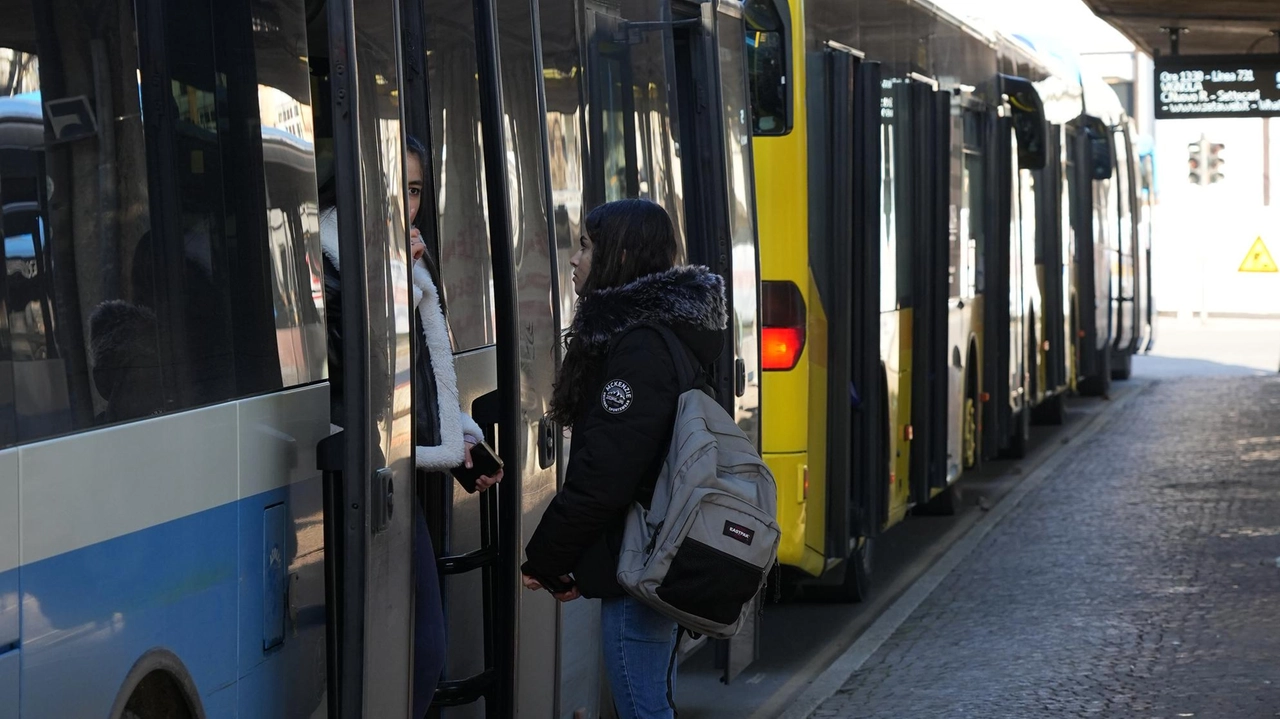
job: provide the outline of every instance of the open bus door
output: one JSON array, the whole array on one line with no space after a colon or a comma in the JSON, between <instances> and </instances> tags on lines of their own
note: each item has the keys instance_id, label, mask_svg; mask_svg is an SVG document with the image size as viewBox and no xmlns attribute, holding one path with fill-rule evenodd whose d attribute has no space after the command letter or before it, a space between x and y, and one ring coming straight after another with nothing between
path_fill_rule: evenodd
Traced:
<instances>
[{"instance_id":1,"label":"open bus door","mask_svg":"<svg viewBox=\"0 0 1280 719\"><path fill-rule=\"evenodd\" d=\"M326 474L326 569L330 628L328 662L330 717L407 717L410 711L412 613L413 449L411 367L408 246L404 207L400 108L388 91L399 86L399 58L390 29L396 27L396 0L331 0L327 3L329 71L342 285L342 377L343 431L320 443L318 462Z\"/></svg>"},{"instance_id":2,"label":"open bus door","mask_svg":"<svg viewBox=\"0 0 1280 719\"><path fill-rule=\"evenodd\" d=\"M726 279L729 319L724 352L713 372L712 383L722 404L756 446L760 446L758 245L755 227L751 113L745 59L746 28L741 4L735 0L720 0L695 6L673 6L677 76L676 101L679 117L684 179L690 200L687 204L687 261L706 265ZM744 611L752 613L736 637L716 643L716 666L724 671L723 679L727 684L756 659L759 653L758 622L761 596Z\"/></svg>"},{"instance_id":3,"label":"open bus door","mask_svg":"<svg viewBox=\"0 0 1280 719\"><path fill-rule=\"evenodd\" d=\"M914 198L930 212L912 213L910 218L914 285L911 290L913 316L912 361L912 422L915 438L911 445L912 456L910 477L913 503L926 505L936 492L948 486L947 455L947 421L949 377L947 343L948 336L949 226L948 194L950 189L950 97L947 91L940 90L936 80L912 73L902 91L911 111L902 113L902 119L910 123L909 180L910 190L905 196Z\"/></svg>"}]
</instances>

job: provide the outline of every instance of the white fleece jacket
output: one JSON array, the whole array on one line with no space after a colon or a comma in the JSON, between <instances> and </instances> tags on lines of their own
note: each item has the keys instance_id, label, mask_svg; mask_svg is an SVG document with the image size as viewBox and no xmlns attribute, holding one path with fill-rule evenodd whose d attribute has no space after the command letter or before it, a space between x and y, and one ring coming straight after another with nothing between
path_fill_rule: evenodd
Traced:
<instances>
[{"instance_id":1,"label":"white fleece jacket","mask_svg":"<svg viewBox=\"0 0 1280 719\"><path fill-rule=\"evenodd\" d=\"M412 266L412 301L418 312L423 339L434 370L441 444L436 446L416 446L415 457L417 467L425 470L444 471L461 465L464 458L464 442L477 443L484 440L483 432L474 420L461 410L451 344L437 289L425 265L420 260ZM323 252L340 272L336 211L330 210L321 214L321 238Z\"/></svg>"}]
</instances>

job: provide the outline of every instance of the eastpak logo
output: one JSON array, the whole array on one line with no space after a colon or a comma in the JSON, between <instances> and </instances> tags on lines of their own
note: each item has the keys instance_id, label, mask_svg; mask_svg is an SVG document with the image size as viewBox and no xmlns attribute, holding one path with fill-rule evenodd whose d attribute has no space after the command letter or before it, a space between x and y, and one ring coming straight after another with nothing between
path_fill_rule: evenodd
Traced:
<instances>
[{"instance_id":1,"label":"eastpak logo","mask_svg":"<svg viewBox=\"0 0 1280 719\"><path fill-rule=\"evenodd\" d=\"M723 531L724 535L747 545L751 545L754 538L755 531L726 520Z\"/></svg>"}]
</instances>

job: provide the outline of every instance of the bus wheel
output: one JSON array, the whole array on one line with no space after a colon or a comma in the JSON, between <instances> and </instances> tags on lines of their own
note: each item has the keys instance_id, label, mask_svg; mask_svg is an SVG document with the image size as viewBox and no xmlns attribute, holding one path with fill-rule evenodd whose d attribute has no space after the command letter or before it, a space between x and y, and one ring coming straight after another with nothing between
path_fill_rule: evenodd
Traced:
<instances>
[{"instance_id":1,"label":"bus wheel","mask_svg":"<svg viewBox=\"0 0 1280 719\"><path fill-rule=\"evenodd\" d=\"M1066 411L1065 404L1065 396L1062 391L1048 398L1033 410L1033 420L1036 424L1057 426L1064 423Z\"/></svg>"},{"instance_id":2,"label":"bus wheel","mask_svg":"<svg viewBox=\"0 0 1280 719\"><path fill-rule=\"evenodd\" d=\"M1016 459L1022 459L1027 456L1030 444L1030 406L1024 403L1024 407L1017 415L1014 420L1016 428L1011 440L1008 452L1009 457Z\"/></svg>"},{"instance_id":3,"label":"bus wheel","mask_svg":"<svg viewBox=\"0 0 1280 719\"><path fill-rule=\"evenodd\" d=\"M845 575L842 583L837 590L837 597L839 601L852 603L865 601L869 596L871 579L872 541L869 537L858 537L853 542L846 560Z\"/></svg>"},{"instance_id":4,"label":"bus wheel","mask_svg":"<svg viewBox=\"0 0 1280 719\"><path fill-rule=\"evenodd\" d=\"M1114 380L1126 380L1130 379L1132 372L1132 353L1127 351L1115 358L1118 361L1113 361L1111 372L1111 378Z\"/></svg>"},{"instance_id":5,"label":"bus wheel","mask_svg":"<svg viewBox=\"0 0 1280 719\"><path fill-rule=\"evenodd\" d=\"M973 396L966 396L964 405L963 428L963 463L966 470L976 467L977 463L977 404Z\"/></svg>"},{"instance_id":6,"label":"bus wheel","mask_svg":"<svg viewBox=\"0 0 1280 719\"><path fill-rule=\"evenodd\" d=\"M922 506L917 506L912 512L919 516L954 516L960 504L959 490L953 482Z\"/></svg>"},{"instance_id":7,"label":"bus wheel","mask_svg":"<svg viewBox=\"0 0 1280 719\"><path fill-rule=\"evenodd\" d=\"M1104 396L1108 394L1110 388L1111 370L1110 356L1111 352L1109 347L1097 352L1099 370L1094 374L1084 378L1079 385L1080 393L1084 396Z\"/></svg>"}]
</instances>

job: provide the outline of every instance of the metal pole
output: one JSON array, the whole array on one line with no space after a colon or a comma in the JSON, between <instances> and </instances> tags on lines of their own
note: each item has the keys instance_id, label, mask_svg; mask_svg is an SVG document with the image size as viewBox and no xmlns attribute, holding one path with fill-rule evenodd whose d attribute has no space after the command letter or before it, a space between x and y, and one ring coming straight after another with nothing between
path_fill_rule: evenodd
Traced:
<instances>
[{"instance_id":1,"label":"metal pole","mask_svg":"<svg viewBox=\"0 0 1280 719\"><path fill-rule=\"evenodd\" d=\"M1206 268L1208 264L1206 256L1205 244L1202 240L1200 244L1200 273L1201 277L1200 308L1200 321L1202 325L1207 324L1207 272ZM1209 192L1210 180L1208 141L1206 136L1202 133L1199 139L1198 155L1201 169L1200 178L1200 186L1207 188L1201 192Z\"/></svg>"},{"instance_id":2,"label":"metal pole","mask_svg":"<svg viewBox=\"0 0 1280 719\"><path fill-rule=\"evenodd\" d=\"M1263 198L1263 206L1271 206L1271 140L1270 136L1271 118L1262 118L1262 164L1263 174L1262 178Z\"/></svg>"}]
</instances>

